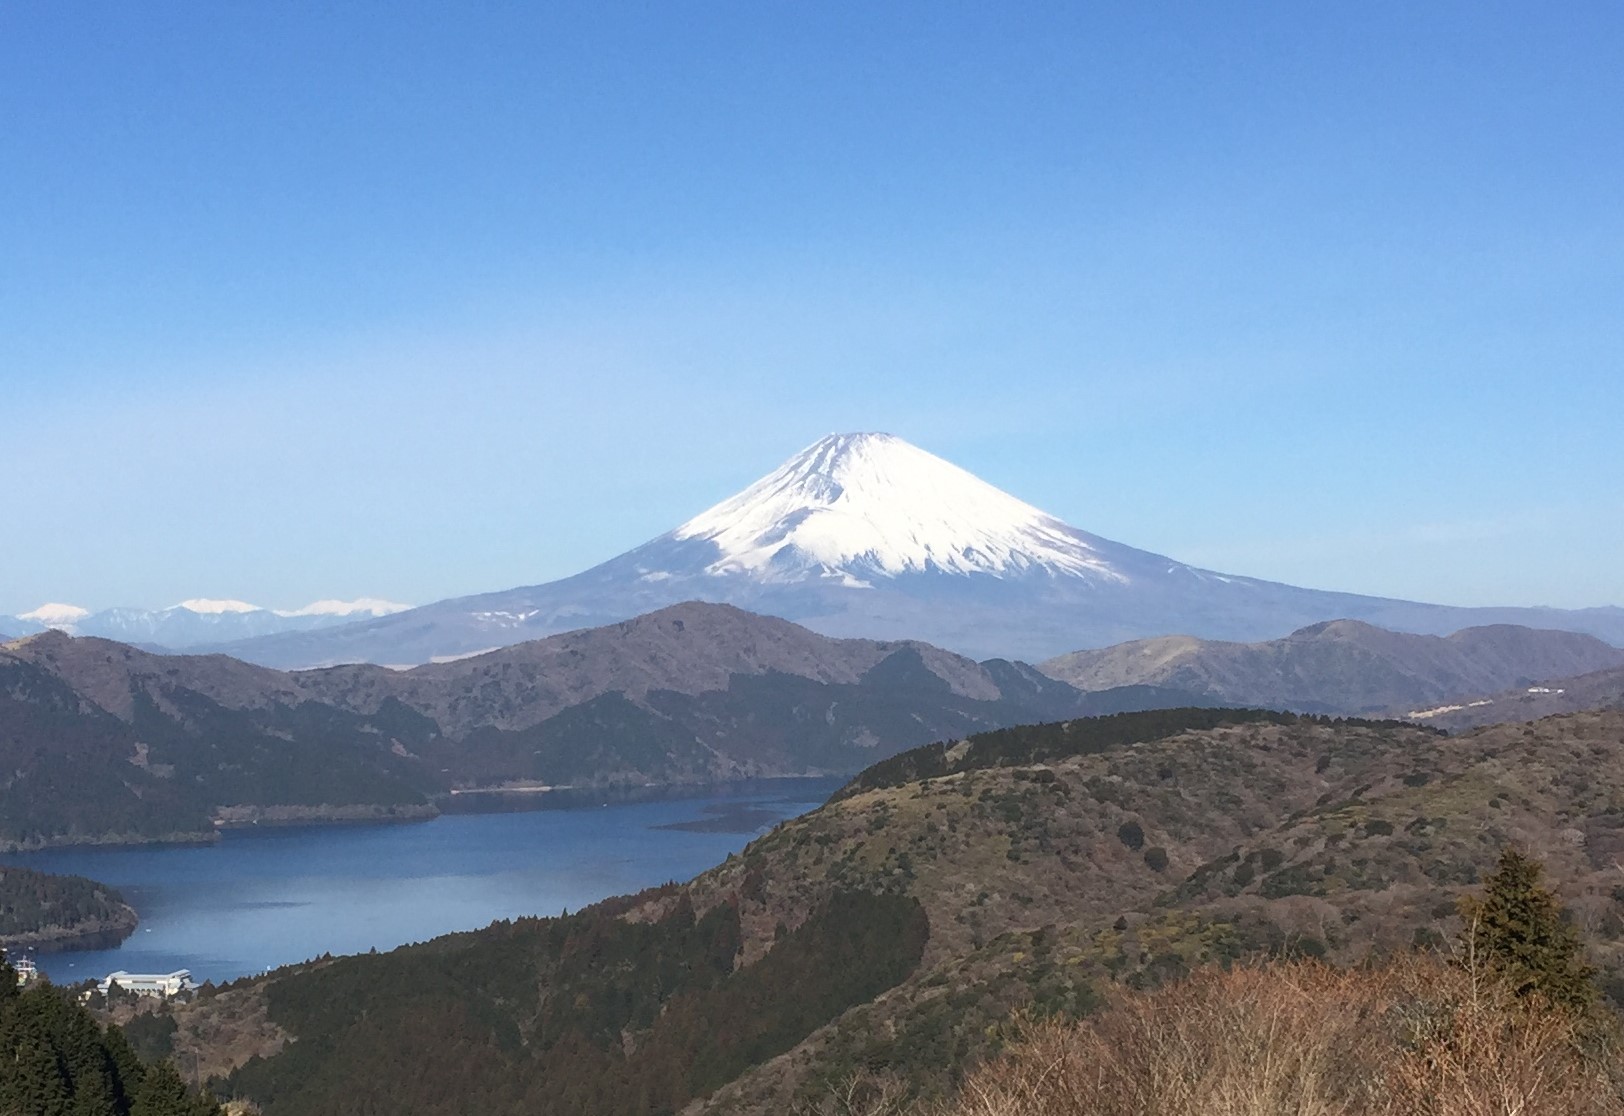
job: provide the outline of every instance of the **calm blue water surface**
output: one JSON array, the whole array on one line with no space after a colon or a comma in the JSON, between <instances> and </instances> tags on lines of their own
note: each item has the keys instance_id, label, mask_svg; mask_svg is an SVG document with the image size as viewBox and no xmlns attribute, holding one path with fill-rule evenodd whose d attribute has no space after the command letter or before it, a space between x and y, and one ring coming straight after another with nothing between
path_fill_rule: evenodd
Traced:
<instances>
[{"instance_id":1,"label":"calm blue water surface","mask_svg":"<svg viewBox=\"0 0 1624 1116\"><path fill-rule=\"evenodd\" d=\"M793 779L743 797L737 789L689 799L503 813L447 815L422 823L368 826L307 826L226 831L217 845L59 850L4 857L6 863L100 880L117 887L142 916L139 929L116 949L38 954L35 961L58 983L71 983L115 971L160 972L189 968L197 980L223 980L322 955L382 950L507 918L573 911L603 898L693 876L719 863L770 827L771 822L749 832L695 832L654 827L716 818L719 810L746 806L771 812L779 820L818 806L839 785L834 781Z\"/></svg>"}]
</instances>

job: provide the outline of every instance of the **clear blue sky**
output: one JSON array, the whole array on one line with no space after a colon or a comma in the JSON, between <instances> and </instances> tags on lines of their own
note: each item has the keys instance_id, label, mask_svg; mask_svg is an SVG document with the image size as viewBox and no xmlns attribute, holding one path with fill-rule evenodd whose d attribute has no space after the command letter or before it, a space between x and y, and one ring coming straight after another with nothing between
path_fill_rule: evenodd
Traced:
<instances>
[{"instance_id":1,"label":"clear blue sky","mask_svg":"<svg viewBox=\"0 0 1624 1116\"><path fill-rule=\"evenodd\" d=\"M554 3L84 4L55 0L0 5L0 613L61 599L93 608L225 595L288 608L318 597L374 595L415 602L563 577L668 529L831 430L891 430L1089 531L1219 569L1317 586L1466 604L1624 604L1624 18L1619 4Z\"/></svg>"}]
</instances>

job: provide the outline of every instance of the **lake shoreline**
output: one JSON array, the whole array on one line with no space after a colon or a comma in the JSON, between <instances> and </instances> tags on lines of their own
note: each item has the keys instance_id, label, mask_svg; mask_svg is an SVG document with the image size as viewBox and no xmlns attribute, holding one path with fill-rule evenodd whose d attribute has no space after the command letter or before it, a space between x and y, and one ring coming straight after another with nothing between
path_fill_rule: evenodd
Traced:
<instances>
[{"instance_id":1,"label":"lake shoreline","mask_svg":"<svg viewBox=\"0 0 1624 1116\"><path fill-rule=\"evenodd\" d=\"M136 910L125 902L113 919L98 919L68 927L49 927L36 931L0 937L0 949L10 955L18 952L49 953L110 949L119 945L133 934L139 925L140 919Z\"/></svg>"},{"instance_id":2,"label":"lake shoreline","mask_svg":"<svg viewBox=\"0 0 1624 1116\"><path fill-rule=\"evenodd\" d=\"M117 970L160 973L182 968L217 983L330 954L365 953L486 926L497 920L546 917L698 874L724 861L777 822L818 806L841 782L792 779L735 784L707 796L693 789L660 788L664 800L606 805L602 796L553 808L450 814L412 824L283 824L221 829L214 842L186 847L80 847L16 856L17 866L48 874L90 877L118 890L140 914L140 929L115 948L42 953L37 962L57 983L72 984Z\"/></svg>"},{"instance_id":3,"label":"lake shoreline","mask_svg":"<svg viewBox=\"0 0 1624 1116\"><path fill-rule=\"evenodd\" d=\"M276 827L393 825L423 822L447 815L491 814L568 809L662 801L681 801L716 796L747 796L791 789L795 786L850 778L842 774L817 773L766 776L709 783L567 785L547 786L532 785L459 788L431 797L426 803L391 805L361 804L308 806L288 805L238 806L218 807L210 818L210 830L182 831L149 837L129 834L63 835L30 842L0 841L0 856L85 848L145 848L180 847L217 844L222 832Z\"/></svg>"}]
</instances>

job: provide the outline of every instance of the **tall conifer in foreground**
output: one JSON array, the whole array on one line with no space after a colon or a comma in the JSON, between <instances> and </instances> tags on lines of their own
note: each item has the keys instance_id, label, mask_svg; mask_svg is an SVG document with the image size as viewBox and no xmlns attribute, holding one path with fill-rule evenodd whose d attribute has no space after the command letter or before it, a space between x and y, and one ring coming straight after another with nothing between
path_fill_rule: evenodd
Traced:
<instances>
[{"instance_id":1,"label":"tall conifer in foreground","mask_svg":"<svg viewBox=\"0 0 1624 1116\"><path fill-rule=\"evenodd\" d=\"M1466 956L1506 980L1517 997L1542 996L1552 1004L1573 1011L1585 1011L1595 1001L1594 969L1584 961L1577 931L1565 918L1555 894L1540 885L1542 870L1538 862L1509 847L1502 854L1496 871L1485 880L1483 896L1463 898L1460 911L1466 922L1461 945Z\"/></svg>"}]
</instances>

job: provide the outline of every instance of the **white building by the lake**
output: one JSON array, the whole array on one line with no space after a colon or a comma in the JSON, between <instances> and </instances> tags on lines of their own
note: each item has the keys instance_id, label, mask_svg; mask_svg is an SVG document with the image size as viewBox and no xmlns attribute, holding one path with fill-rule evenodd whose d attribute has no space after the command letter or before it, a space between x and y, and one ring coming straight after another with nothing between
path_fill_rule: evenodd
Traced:
<instances>
[{"instance_id":1,"label":"white building by the lake","mask_svg":"<svg viewBox=\"0 0 1624 1116\"><path fill-rule=\"evenodd\" d=\"M105 996L115 984L121 990L142 995L153 995L167 997L195 989L197 985L192 981L190 971L183 969L167 974L140 974L118 971L110 974L98 984L98 990Z\"/></svg>"}]
</instances>

